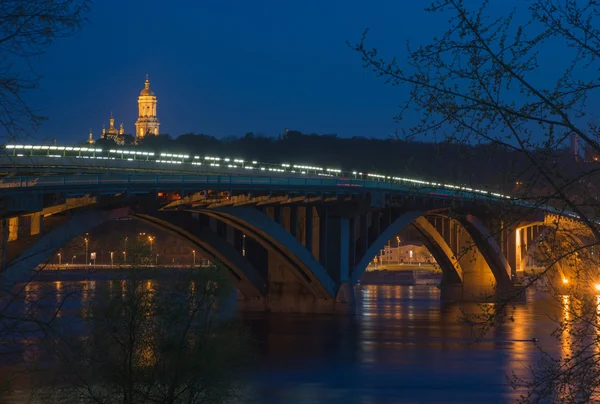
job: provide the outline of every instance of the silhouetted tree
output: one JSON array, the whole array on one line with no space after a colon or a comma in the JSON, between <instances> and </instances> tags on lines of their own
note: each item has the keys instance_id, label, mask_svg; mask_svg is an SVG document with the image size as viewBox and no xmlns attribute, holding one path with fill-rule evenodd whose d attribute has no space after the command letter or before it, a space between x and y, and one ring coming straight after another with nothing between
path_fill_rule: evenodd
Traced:
<instances>
[{"instance_id":1,"label":"silhouetted tree","mask_svg":"<svg viewBox=\"0 0 600 404\"><path fill-rule=\"evenodd\" d=\"M153 258L147 243L131 242L128 248L128 260L131 264L126 282L115 296L95 296L87 309L91 315L83 318L82 335L72 335L72 330L53 329L48 340L61 363L51 387L42 387L38 392L41 398L50 403L94 402L99 404L122 403L131 404L142 403L186 404L203 403L226 403L239 392L238 374L251 358L249 345L243 329L234 321L218 317L223 301L231 296L232 286L225 271L217 266L199 269L190 269L182 276L164 286L142 278L146 265L152 264Z\"/></svg>"},{"instance_id":2,"label":"silhouetted tree","mask_svg":"<svg viewBox=\"0 0 600 404\"><path fill-rule=\"evenodd\" d=\"M102 139L98 139L95 144L99 147L102 148L116 148L117 146L116 142L112 139L106 138L100 138Z\"/></svg>"},{"instance_id":3,"label":"silhouetted tree","mask_svg":"<svg viewBox=\"0 0 600 404\"><path fill-rule=\"evenodd\" d=\"M557 355L541 351L543 361L533 368L530 378L512 377L515 388L529 388L519 401L577 403L598 401L600 378L600 363L597 348L600 344L600 324L594 283L598 282L598 260L593 252L600 240L600 206L597 189L600 183L598 163L578 161L579 151L565 147L569 137L575 135L590 151L600 152L596 126L585 121L589 101L600 84L597 75L592 73L600 66L600 10L595 0L534 0L520 3L503 14L498 12L505 3L499 0L494 12L488 8L493 1L476 3L460 0L433 0L426 10L430 13L441 13L448 24L446 31L421 45L407 45L407 57L387 60L366 45L366 31L360 43L350 46L361 55L365 65L388 83L405 89L405 98L398 119L409 113L419 115L414 125L405 127L404 135L407 139L436 135L450 145L485 145L514 158L520 164L510 164L497 160L500 169L507 167L528 179L528 183L516 189L518 198L532 205L531 211L547 205L576 214L578 224L568 231L563 217L552 224L555 234L564 233L562 238L550 236L543 240L544 250L537 258L545 268L538 277L560 278L561 268L569 268L570 279L563 278L564 285L553 290L551 295L565 312L554 333L563 345L562 353ZM501 320L506 300L488 307L476 321L485 329ZM524 217L507 217L493 231L508 230ZM541 57L551 51L550 61L559 55L561 60L550 68Z\"/></svg>"},{"instance_id":4,"label":"silhouetted tree","mask_svg":"<svg viewBox=\"0 0 600 404\"><path fill-rule=\"evenodd\" d=\"M26 59L43 53L47 47L57 39L75 33L80 27L84 19L85 14L89 11L91 0L42 0L34 1L12 0L3 0L0 4L0 52L3 56L0 60L0 125L3 129L4 135L13 140L18 136L37 128L44 118L31 108L23 98L24 91L36 88L40 80L40 76L27 67Z\"/></svg>"}]
</instances>

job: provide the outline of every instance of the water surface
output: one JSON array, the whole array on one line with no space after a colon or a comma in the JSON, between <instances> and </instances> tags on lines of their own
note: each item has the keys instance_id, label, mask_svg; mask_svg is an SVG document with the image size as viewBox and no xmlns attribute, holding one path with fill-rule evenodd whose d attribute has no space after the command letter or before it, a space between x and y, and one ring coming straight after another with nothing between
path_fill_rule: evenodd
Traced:
<instances>
[{"instance_id":1,"label":"water surface","mask_svg":"<svg viewBox=\"0 0 600 404\"><path fill-rule=\"evenodd\" d=\"M565 307L546 301L538 296L530 296L528 303L510 307L506 312L516 320L499 324L482 337L461 320L465 313L478 309L473 305L442 304L439 300L439 290L434 286L361 286L356 288L357 310L356 315L296 315L249 313L237 314L251 330L260 358L258 367L247 375L253 403L280 404L335 403L354 404L430 403L513 403L520 393L513 390L505 376L511 372L526 375L526 367L535 363L538 357L538 346L560 352L559 343L549 335L556 325L551 318L563 316ZM22 305L25 311L30 302L41 297L49 308L73 290L82 290L68 299L60 315L63 327L76 327L76 319L86 315L84 302L92 298L120 293L125 281L79 281L70 283L46 282L30 285ZM9 400L13 403L25 403L26 385ZM27 361L44 359L29 351L18 353ZM539 342L533 343L531 338L538 338Z\"/></svg>"}]
</instances>

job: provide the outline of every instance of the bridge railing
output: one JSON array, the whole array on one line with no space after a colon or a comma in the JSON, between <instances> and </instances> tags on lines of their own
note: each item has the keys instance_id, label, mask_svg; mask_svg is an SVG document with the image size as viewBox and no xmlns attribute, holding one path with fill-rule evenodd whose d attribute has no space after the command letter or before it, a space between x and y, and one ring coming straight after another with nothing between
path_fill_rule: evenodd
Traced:
<instances>
[{"instance_id":1,"label":"bridge railing","mask_svg":"<svg viewBox=\"0 0 600 404\"><path fill-rule=\"evenodd\" d=\"M511 198L504 195L483 189L473 189L467 186L462 186L426 181L410 178L314 166L282 163L264 162L208 156L202 156L187 154L174 154L166 152L157 153L134 150L115 149L105 150L93 147L32 145L6 145L0 152L15 158L12 164L21 159L46 159L46 161L36 160L28 163L36 166L40 164L46 167L92 169L97 170L103 168L108 170L120 168L119 164L123 163L140 164L149 164L153 167L140 166L139 169L159 169L167 171L177 165L177 172L182 168L191 169L209 170L214 174L229 173L238 170L253 172L262 176L289 175L298 177L307 176L317 176L321 178L336 178L342 180L351 179L390 184L389 189L394 189L393 185L403 185L419 187L428 187L447 190L455 194L478 194L484 196L489 196L493 199ZM86 163L96 161L102 164L90 166ZM115 166L114 161L122 162Z\"/></svg>"},{"instance_id":2,"label":"bridge railing","mask_svg":"<svg viewBox=\"0 0 600 404\"><path fill-rule=\"evenodd\" d=\"M430 196L477 199L498 199L491 196L428 186L408 185L376 181L355 179L278 177L254 176L193 175L158 175L137 174L133 175L60 175L33 177L11 177L0 180L0 188L18 190L43 190L66 187L105 186L115 186L127 188L137 185L158 186L172 186L176 187L189 185L196 186L203 185L216 186L240 186L274 188L327 188L347 192L354 188L358 191L371 189L426 194Z\"/></svg>"}]
</instances>

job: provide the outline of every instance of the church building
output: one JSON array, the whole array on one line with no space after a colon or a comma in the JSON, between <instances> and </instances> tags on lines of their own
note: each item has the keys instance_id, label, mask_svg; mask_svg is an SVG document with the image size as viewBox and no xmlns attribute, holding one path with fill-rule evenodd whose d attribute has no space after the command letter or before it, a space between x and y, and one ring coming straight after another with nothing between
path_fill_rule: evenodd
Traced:
<instances>
[{"instance_id":1,"label":"church building","mask_svg":"<svg viewBox=\"0 0 600 404\"><path fill-rule=\"evenodd\" d=\"M118 144L124 144L124 128L122 122L119 130L116 129L115 124L115 120L111 113L109 121L109 126L108 130L103 127L101 139L110 139L114 140Z\"/></svg>"},{"instance_id":2,"label":"church building","mask_svg":"<svg viewBox=\"0 0 600 404\"><path fill-rule=\"evenodd\" d=\"M159 135L159 129L160 123L157 117L157 98L155 94L150 88L150 83L147 74L146 76L145 85L138 98L138 118L135 124L136 131L135 134L135 141L139 142L146 136L155 136ZM111 114L108 130L103 127L101 139L112 139L118 144L122 145L125 141L125 132L122 122L118 130L115 126L115 120ZM95 143L90 129L89 137L87 143L91 144Z\"/></svg>"},{"instance_id":3,"label":"church building","mask_svg":"<svg viewBox=\"0 0 600 404\"><path fill-rule=\"evenodd\" d=\"M138 119L135 124L136 130L136 142L148 135L158 136L159 132L159 126L160 124L157 118L157 98L154 92L150 88L150 83L147 75L146 77L145 87L141 92L138 98Z\"/></svg>"}]
</instances>

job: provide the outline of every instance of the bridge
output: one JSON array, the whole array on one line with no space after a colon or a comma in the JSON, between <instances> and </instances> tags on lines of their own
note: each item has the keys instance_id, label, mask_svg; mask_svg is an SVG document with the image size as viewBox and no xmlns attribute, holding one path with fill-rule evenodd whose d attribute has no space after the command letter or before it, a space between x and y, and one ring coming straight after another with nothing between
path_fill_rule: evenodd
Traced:
<instances>
[{"instance_id":1,"label":"bridge","mask_svg":"<svg viewBox=\"0 0 600 404\"><path fill-rule=\"evenodd\" d=\"M551 208L524 203L493 191L407 178L291 163L263 163L235 158L146 152L135 149L104 150L96 148L68 146L8 145L0 156L0 199L4 214L2 220L2 263L4 280L10 284L21 282L69 240L107 221L131 217L157 227L193 243L205 258L222 262L229 270L231 278L244 297L242 307L248 310L317 313L347 312L353 309L353 289L371 261L390 239L409 225L415 229L442 269L441 297L450 301L485 301L519 296L520 291L515 282L517 273L536 263L548 263L548 250L563 248L569 243L585 243L591 237L577 218ZM573 262L552 262L557 269L556 282L567 283L575 277Z\"/></svg>"}]
</instances>

